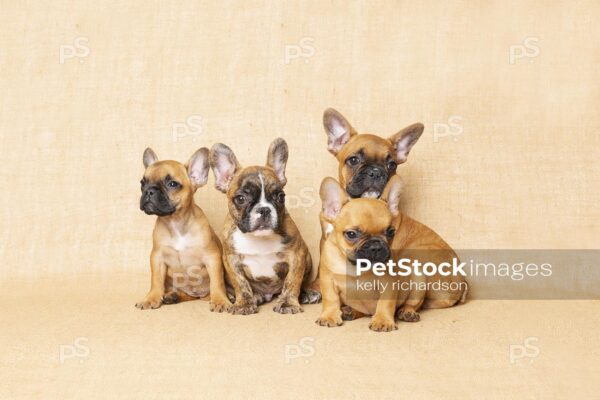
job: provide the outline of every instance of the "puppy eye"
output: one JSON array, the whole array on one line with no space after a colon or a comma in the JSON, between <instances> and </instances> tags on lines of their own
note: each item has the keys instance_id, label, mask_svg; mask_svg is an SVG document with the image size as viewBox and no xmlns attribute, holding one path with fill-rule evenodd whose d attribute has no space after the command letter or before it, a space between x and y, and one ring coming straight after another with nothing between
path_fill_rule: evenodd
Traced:
<instances>
[{"instance_id":1,"label":"puppy eye","mask_svg":"<svg viewBox=\"0 0 600 400\"><path fill-rule=\"evenodd\" d=\"M393 227L389 227L386 231L385 234L390 239L394 237L396 232L394 228Z\"/></svg>"},{"instance_id":2,"label":"puppy eye","mask_svg":"<svg viewBox=\"0 0 600 400\"><path fill-rule=\"evenodd\" d=\"M169 181L167 184L168 187L171 188L177 188L181 185L178 182L174 181Z\"/></svg>"},{"instance_id":3,"label":"puppy eye","mask_svg":"<svg viewBox=\"0 0 600 400\"><path fill-rule=\"evenodd\" d=\"M346 161L348 165L353 166L354 166L358 165L360 161L358 157L354 156L350 157Z\"/></svg>"},{"instance_id":4,"label":"puppy eye","mask_svg":"<svg viewBox=\"0 0 600 400\"><path fill-rule=\"evenodd\" d=\"M283 204L285 201L285 193L283 191L276 193L276 199L278 202Z\"/></svg>"},{"instance_id":5,"label":"puppy eye","mask_svg":"<svg viewBox=\"0 0 600 400\"><path fill-rule=\"evenodd\" d=\"M345 238L349 240L349 241L353 241L357 239L359 236L359 232L355 230L347 230L349 231L345 231L344 234Z\"/></svg>"},{"instance_id":6,"label":"puppy eye","mask_svg":"<svg viewBox=\"0 0 600 400\"><path fill-rule=\"evenodd\" d=\"M243 205L245 202L245 197L242 195L238 195L234 197L234 203L239 206Z\"/></svg>"},{"instance_id":7,"label":"puppy eye","mask_svg":"<svg viewBox=\"0 0 600 400\"><path fill-rule=\"evenodd\" d=\"M396 162L392 161L390 161L387 166L388 168L388 170L393 171L397 168L397 166Z\"/></svg>"}]
</instances>

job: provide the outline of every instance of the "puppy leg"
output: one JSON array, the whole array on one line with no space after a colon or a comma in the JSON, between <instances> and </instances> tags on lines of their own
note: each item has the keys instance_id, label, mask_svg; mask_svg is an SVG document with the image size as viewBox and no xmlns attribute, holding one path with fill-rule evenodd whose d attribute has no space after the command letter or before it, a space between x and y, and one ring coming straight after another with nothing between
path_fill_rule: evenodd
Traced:
<instances>
[{"instance_id":1,"label":"puppy leg","mask_svg":"<svg viewBox=\"0 0 600 400\"><path fill-rule=\"evenodd\" d=\"M371 330L379 332L389 332L398 329L394 319L394 315L396 308L397 300L396 293L392 290L388 289L382 293L380 298L377 304L376 311L369 326Z\"/></svg>"},{"instance_id":2,"label":"puppy leg","mask_svg":"<svg viewBox=\"0 0 600 400\"><path fill-rule=\"evenodd\" d=\"M304 274L304 280L301 291L299 299L300 304L315 304L321 302L321 295L318 283L319 277L316 277L315 281L311 282L310 281L312 266L312 260L308 251L307 253L306 262L306 266Z\"/></svg>"},{"instance_id":3,"label":"puppy leg","mask_svg":"<svg viewBox=\"0 0 600 400\"><path fill-rule=\"evenodd\" d=\"M420 319L420 315L418 312L422 305L426 295L426 291L422 290L415 290L411 292L406 300L398 310L396 315L399 320L403 320L407 322L418 322ZM424 278L419 278L419 281L425 282Z\"/></svg>"},{"instance_id":4,"label":"puppy leg","mask_svg":"<svg viewBox=\"0 0 600 400\"><path fill-rule=\"evenodd\" d=\"M289 269L284 281L282 291L275 303L273 309L273 311L283 314L294 314L304 312L299 302L299 297L302 284L306 267L306 257L307 249L299 249L294 255L294 252L288 261Z\"/></svg>"},{"instance_id":5,"label":"puppy leg","mask_svg":"<svg viewBox=\"0 0 600 400\"><path fill-rule=\"evenodd\" d=\"M320 281L320 285L323 297L323 304L322 311L319 318L315 322L321 326L332 327L341 326L343 322L340 309L341 305L339 295L329 274L325 272L321 274Z\"/></svg>"},{"instance_id":6,"label":"puppy leg","mask_svg":"<svg viewBox=\"0 0 600 400\"><path fill-rule=\"evenodd\" d=\"M251 286L245 276L237 255L226 255L223 260L225 269L235 293L235 303L230 307L229 312L235 315L247 315L257 313L258 309Z\"/></svg>"},{"instance_id":7,"label":"puppy leg","mask_svg":"<svg viewBox=\"0 0 600 400\"><path fill-rule=\"evenodd\" d=\"M210 310L217 312L229 311L232 305L227 296L225 289L225 285L223 271L223 265L220 251L215 256L207 257L206 262L206 266L210 281Z\"/></svg>"},{"instance_id":8,"label":"puppy leg","mask_svg":"<svg viewBox=\"0 0 600 400\"><path fill-rule=\"evenodd\" d=\"M144 310L149 309L157 309L161 304L165 289L165 278L167 270L167 267L160 254L156 249L153 249L150 257L151 271L151 287L148 293L144 299L136 304L136 308Z\"/></svg>"}]
</instances>

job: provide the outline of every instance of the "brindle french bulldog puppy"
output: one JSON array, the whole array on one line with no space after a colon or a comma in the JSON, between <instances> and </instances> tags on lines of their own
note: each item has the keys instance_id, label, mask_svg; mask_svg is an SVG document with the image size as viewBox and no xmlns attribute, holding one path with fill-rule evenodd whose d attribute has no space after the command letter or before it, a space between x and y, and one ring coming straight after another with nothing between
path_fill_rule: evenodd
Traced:
<instances>
[{"instance_id":1,"label":"brindle french bulldog puppy","mask_svg":"<svg viewBox=\"0 0 600 400\"><path fill-rule=\"evenodd\" d=\"M197 189L207 183L209 166L208 159L209 154L208 149L202 148L195 152L186 165L171 160L159 161L154 151L147 147L142 158L145 170L141 185L140 209L147 214L157 216L153 234L153 245L150 258L151 270L151 288L145 298L135 305L141 310L158 308L163 304L170 304L210 296L210 310L220 312L228 310L231 304L226 295L223 274L221 245L202 210L195 204L193 196Z\"/></svg>"},{"instance_id":2,"label":"brindle french bulldog puppy","mask_svg":"<svg viewBox=\"0 0 600 400\"><path fill-rule=\"evenodd\" d=\"M328 149L337 159L339 163L339 182L351 198L365 197L379 198L390 178L395 175L397 166L405 162L413 146L417 142L424 130L423 124L415 123L401 130L388 138L384 138L368 133L358 134L346 119L336 110L329 108L324 112L323 122L328 138Z\"/></svg>"},{"instance_id":3,"label":"brindle french bulldog puppy","mask_svg":"<svg viewBox=\"0 0 600 400\"><path fill-rule=\"evenodd\" d=\"M215 178L215 187L227 195L229 212L226 218L222 232L223 240L223 259L229 283L234 287L236 300L230 310L231 313L244 315L256 313L260 304L270 301L275 295L279 295L272 310L284 314L293 314L304 311L300 304L320 302L320 293L309 288L312 265L310 253L295 224L285 207L285 194L283 190L286 183L285 169L288 157L288 147L283 139L279 138L273 141L269 149L266 166L254 166L242 168L232 150L224 144L215 144L210 151L210 162Z\"/></svg>"}]
</instances>

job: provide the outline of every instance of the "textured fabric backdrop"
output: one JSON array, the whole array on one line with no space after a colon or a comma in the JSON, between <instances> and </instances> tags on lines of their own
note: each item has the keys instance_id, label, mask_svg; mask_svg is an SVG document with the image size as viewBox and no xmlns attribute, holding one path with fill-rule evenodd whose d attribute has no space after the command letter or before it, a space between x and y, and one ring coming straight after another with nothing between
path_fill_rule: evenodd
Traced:
<instances>
[{"instance_id":1,"label":"textured fabric backdrop","mask_svg":"<svg viewBox=\"0 0 600 400\"><path fill-rule=\"evenodd\" d=\"M597 1L398 2L324 1L302 2L239 1L187 2L3 2L1 9L0 62L0 151L4 189L0 246L3 275L34 277L74 272L147 270L153 219L137 209L144 147L151 146L160 157L185 161L198 148L222 141L232 147L243 165L264 163L269 142L280 135L290 146L287 189L289 209L317 260L319 198L318 189L322 177L338 174L335 160L328 152L321 120L324 108L335 107L347 116L358 131L388 135L418 120L427 128L400 172L407 184L402 201L404 211L435 229L455 248L589 248L598 246L600 185L599 154L600 49L598 45L600 6ZM225 197L214 189L212 173L208 185L197 192L196 200L218 230L226 212Z\"/></svg>"}]
</instances>

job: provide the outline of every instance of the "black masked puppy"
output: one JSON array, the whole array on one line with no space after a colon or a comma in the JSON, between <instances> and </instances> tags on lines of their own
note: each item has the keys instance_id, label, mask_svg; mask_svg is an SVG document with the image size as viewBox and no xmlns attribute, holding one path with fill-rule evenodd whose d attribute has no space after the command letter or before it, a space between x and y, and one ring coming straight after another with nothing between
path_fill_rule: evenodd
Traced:
<instances>
[{"instance_id":1,"label":"black masked puppy","mask_svg":"<svg viewBox=\"0 0 600 400\"><path fill-rule=\"evenodd\" d=\"M150 258L151 274L151 287L146 296L135 305L140 309L154 309L166 304L206 297L210 294L210 310L220 312L228 310L231 305L226 295L223 274L221 245L202 210L194 203L194 194L198 188L206 184L209 170L208 149L202 148L193 154L187 164L169 160L159 161L154 151L148 148L144 151L143 160L145 170L141 185L140 209L147 214L157 216L153 234L153 245Z\"/></svg>"},{"instance_id":2,"label":"black masked puppy","mask_svg":"<svg viewBox=\"0 0 600 400\"><path fill-rule=\"evenodd\" d=\"M397 166L405 162L412 148L423 132L424 126L420 123L413 124L401 130L388 138L366 133L358 134L346 119L336 110L329 108L324 112L323 123L328 139L328 149L339 161L339 182L351 198L367 197L372 198L379 198L390 178L395 175Z\"/></svg>"},{"instance_id":3,"label":"black masked puppy","mask_svg":"<svg viewBox=\"0 0 600 400\"><path fill-rule=\"evenodd\" d=\"M320 301L320 293L307 288L311 274L312 262L307 247L296 226L285 207L285 194L283 190L286 183L285 170L288 157L288 148L285 141L280 138L273 141L269 149L266 166L241 167L231 149L223 144L215 144L210 151L210 164L215 176L215 187L227 195L229 212L226 218L223 230L223 259L228 279L235 291L235 302L231 309L232 314L250 314L258 312L258 305L271 300L273 296L279 295L272 310L284 314L294 314L303 311L299 303L314 303Z\"/></svg>"}]
</instances>

